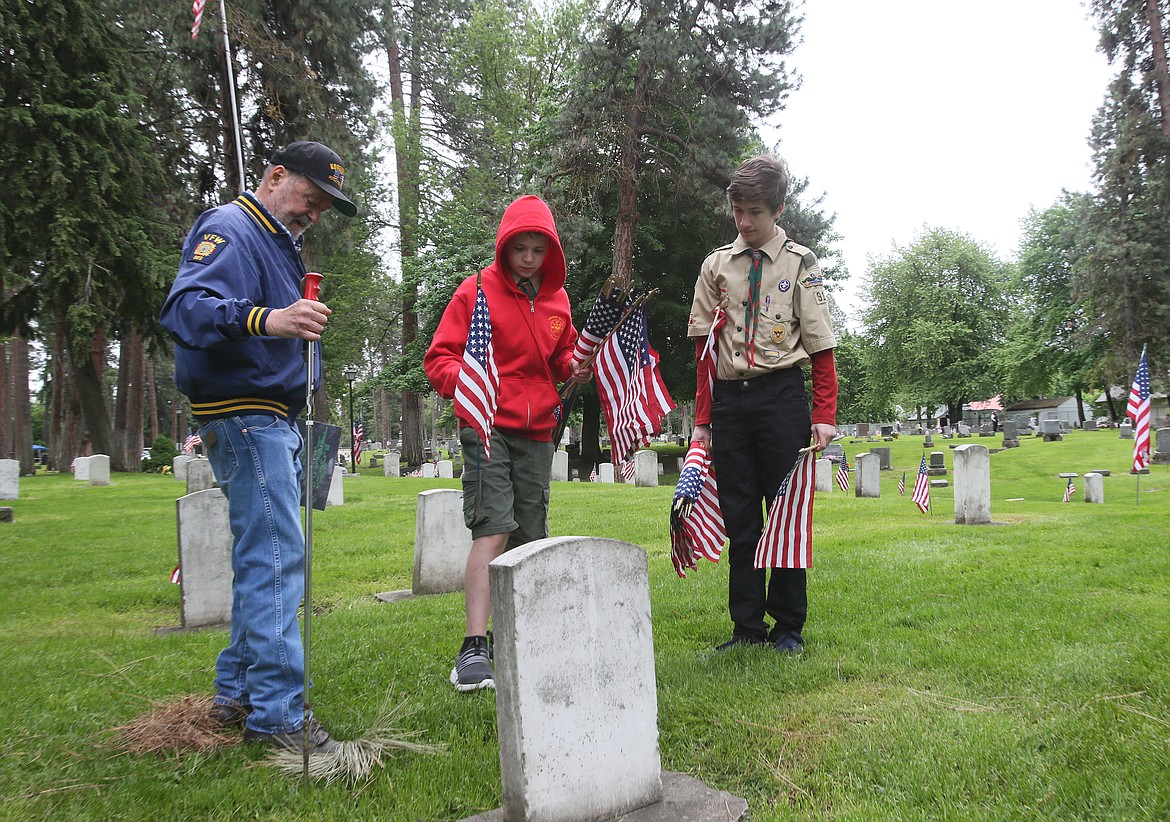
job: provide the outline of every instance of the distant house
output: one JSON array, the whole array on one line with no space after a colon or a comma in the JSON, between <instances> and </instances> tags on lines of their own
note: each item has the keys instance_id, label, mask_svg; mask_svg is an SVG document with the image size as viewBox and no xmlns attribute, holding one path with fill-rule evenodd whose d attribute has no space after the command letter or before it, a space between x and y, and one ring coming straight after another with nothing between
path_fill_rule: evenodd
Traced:
<instances>
[{"instance_id":1,"label":"distant house","mask_svg":"<svg viewBox=\"0 0 1170 822\"><path fill-rule=\"evenodd\" d=\"M1170 401L1166 393L1156 393L1152 392L1150 396L1151 408L1151 418L1155 427L1170 427ZM1119 415L1124 418L1126 408L1130 391L1130 387L1112 386L1109 391L1114 407ZM1099 415L1107 417L1109 414L1105 394L1101 393L1093 401L1094 405L1098 410Z\"/></svg>"},{"instance_id":2,"label":"distant house","mask_svg":"<svg viewBox=\"0 0 1170 822\"><path fill-rule=\"evenodd\" d=\"M1055 419L1066 422L1071 428L1080 424L1076 396L1045 398L1027 400L1008 405L1002 412L1002 418L1015 420L1018 425L1030 424L1034 419L1037 423L1044 419ZM1085 402L1085 417L1087 422L1094 419L1093 406Z\"/></svg>"}]
</instances>

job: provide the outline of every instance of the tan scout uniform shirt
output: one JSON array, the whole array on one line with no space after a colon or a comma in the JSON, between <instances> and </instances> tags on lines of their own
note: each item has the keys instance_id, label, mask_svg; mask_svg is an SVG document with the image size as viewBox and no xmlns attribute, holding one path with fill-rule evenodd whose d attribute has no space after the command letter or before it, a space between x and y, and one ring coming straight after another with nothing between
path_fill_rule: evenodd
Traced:
<instances>
[{"instance_id":1,"label":"tan scout uniform shirt","mask_svg":"<svg viewBox=\"0 0 1170 822\"><path fill-rule=\"evenodd\" d=\"M700 337L709 334L716 305L721 305L726 313L727 321L718 340L717 379L748 379L778 370L808 363L810 354L837 346L818 262L811 250L788 239L781 228L778 234L760 248L763 253L759 311L754 341L755 365L749 369L746 356L745 335L751 248L739 237L731 244L715 250L704 260L695 288L687 336Z\"/></svg>"}]
</instances>

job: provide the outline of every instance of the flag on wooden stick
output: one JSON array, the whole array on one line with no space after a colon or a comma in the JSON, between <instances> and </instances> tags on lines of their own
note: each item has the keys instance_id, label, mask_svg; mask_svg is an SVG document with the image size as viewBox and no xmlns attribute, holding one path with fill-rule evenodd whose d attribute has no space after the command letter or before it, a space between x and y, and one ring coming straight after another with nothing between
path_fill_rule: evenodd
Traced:
<instances>
[{"instance_id":1,"label":"flag on wooden stick","mask_svg":"<svg viewBox=\"0 0 1170 822\"><path fill-rule=\"evenodd\" d=\"M355 472L360 461L360 456L363 450L364 430L364 425L360 420L354 423L352 434L352 441L351 464Z\"/></svg>"},{"instance_id":2,"label":"flag on wooden stick","mask_svg":"<svg viewBox=\"0 0 1170 822\"><path fill-rule=\"evenodd\" d=\"M1075 486L1071 477L1068 480L1063 497L1063 502L1068 503L1070 502L1075 492Z\"/></svg>"},{"instance_id":3,"label":"flag on wooden stick","mask_svg":"<svg viewBox=\"0 0 1170 822\"><path fill-rule=\"evenodd\" d=\"M1134 420L1134 446L1132 472L1136 472L1150 465L1150 380L1145 346L1144 345L1140 361L1127 403L1126 415Z\"/></svg>"},{"instance_id":4,"label":"flag on wooden stick","mask_svg":"<svg viewBox=\"0 0 1170 822\"><path fill-rule=\"evenodd\" d=\"M903 471L900 479L898 484L899 494L901 495L905 495L906 485L906 473L907 472Z\"/></svg>"},{"instance_id":5,"label":"flag on wooden stick","mask_svg":"<svg viewBox=\"0 0 1170 822\"><path fill-rule=\"evenodd\" d=\"M468 335L454 397L454 410L457 417L467 422L478 434L483 444L485 456L490 461L490 441L498 399L499 375L494 356L490 312L481 283L477 289L476 303L470 321Z\"/></svg>"},{"instance_id":6,"label":"flag on wooden stick","mask_svg":"<svg viewBox=\"0 0 1170 822\"><path fill-rule=\"evenodd\" d=\"M713 562L719 561L726 538L726 534L718 498L717 485L709 451L702 442L693 442L687 453L672 502L670 521L672 562L680 578L685 578L687 568L696 568L696 557L703 557Z\"/></svg>"},{"instance_id":7,"label":"flag on wooden stick","mask_svg":"<svg viewBox=\"0 0 1170 822\"><path fill-rule=\"evenodd\" d=\"M849 470L846 453L842 452L838 469L836 473L836 482L842 491L846 491L850 489Z\"/></svg>"},{"instance_id":8,"label":"flag on wooden stick","mask_svg":"<svg viewBox=\"0 0 1170 822\"><path fill-rule=\"evenodd\" d=\"M810 450L799 457L782 482L770 507L766 526L757 545L754 568L809 568L812 563L812 517L815 494L815 452Z\"/></svg>"},{"instance_id":9,"label":"flag on wooden stick","mask_svg":"<svg viewBox=\"0 0 1170 822\"><path fill-rule=\"evenodd\" d=\"M924 514L930 509L930 490L926 460L925 455L923 455L921 461L919 471L917 475L912 493L912 499Z\"/></svg>"}]
</instances>

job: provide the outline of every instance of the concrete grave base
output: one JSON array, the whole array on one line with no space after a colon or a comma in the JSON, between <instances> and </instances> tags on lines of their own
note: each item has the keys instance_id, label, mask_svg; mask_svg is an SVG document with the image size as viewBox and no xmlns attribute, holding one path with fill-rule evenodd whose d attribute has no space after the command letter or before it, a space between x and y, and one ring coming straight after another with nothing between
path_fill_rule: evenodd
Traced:
<instances>
[{"instance_id":1,"label":"concrete grave base","mask_svg":"<svg viewBox=\"0 0 1170 822\"><path fill-rule=\"evenodd\" d=\"M688 775L664 770L661 775L664 796L663 800L624 814L619 818L624 822L736 822L747 817L747 800L724 791L719 791ZM465 822L504 822L504 810L500 809L466 818Z\"/></svg>"},{"instance_id":2,"label":"concrete grave base","mask_svg":"<svg viewBox=\"0 0 1170 822\"><path fill-rule=\"evenodd\" d=\"M415 597L413 590L403 589L405 590L391 591L378 593L374 595L377 600L387 603L392 603Z\"/></svg>"}]
</instances>

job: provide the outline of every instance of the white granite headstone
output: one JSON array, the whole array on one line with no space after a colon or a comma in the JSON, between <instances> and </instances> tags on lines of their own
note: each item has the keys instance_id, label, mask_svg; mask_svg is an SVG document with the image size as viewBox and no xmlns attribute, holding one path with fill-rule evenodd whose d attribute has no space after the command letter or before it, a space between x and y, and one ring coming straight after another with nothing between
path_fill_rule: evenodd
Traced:
<instances>
[{"instance_id":1,"label":"white granite headstone","mask_svg":"<svg viewBox=\"0 0 1170 822\"><path fill-rule=\"evenodd\" d=\"M232 602L232 584L233 574L231 565L232 541L227 500L220 489L212 488L187 495L178 499L176 504L178 531L182 624L185 629L230 623Z\"/></svg>"},{"instance_id":2,"label":"white granite headstone","mask_svg":"<svg viewBox=\"0 0 1170 822\"><path fill-rule=\"evenodd\" d=\"M815 489L819 492L826 492L831 493L834 485L834 477L835 473L833 463L828 459L822 458L815 461Z\"/></svg>"},{"instance_id":3,"label":"white granite headstone","mask_svg":"<svg viewBox=\"0 0 1170 822\"><path fill-rule=\"evenodd\" d=\"M338 465L334 467L326 501L326 506L339 506L344 504L344 485L345 469Z\"/></svg>"},{"instance_id":4,"label":"white granite headstone","mask_svg":"<svg viewBox=\"0 0 1170 822\"><path fill-rule=\"evenodd\" d=\"M1085 488L1084 489L1084 501L1087 503L1100 504L1104 504L1104 488L1103 477L1100 473L1091 472L1084 475Z\"/></svg>"},{"instance_id":5,"label":"white granite headstone","mask_svg":"<svg viewBox=\"0 0 1170 822\"><path fill-rule=\"evenodd\" d=\"M649 449L636 451L634 458L635 462L634 483L636 487L657 487L659 474L657 453Z\"/></svg>"},{"instance_id":6,"label":"white granite headstone","mask_svg":"<svg viewBox=\"0 0 1170 822\"><path fill-rule=\"evenodd\" d=\"M449 479L453 478L453 460L440 460L437 464L437 476L440 478Z\"/></svg>"},{"instance_id":7,"label":"white granite headstone","mask_svg":"<svg viewBox=\"0 0 1170 822\"><path fill-rule=\"evenodd\" d=\"M73 464L74 468L74 479L88 482L90 475L89 457L80 456L75 459Z\"/></svg>"},{"instance_id":8,"label":"white granite headstone","mask_svg":"<svg viewBox=\"0 0 1170 822\"><path fill-rule=\"evenodd\" d=\"M432 489L418 493L417 503L412 592L417 595L463 591L466 565L472 542L471 532L464 524L462 507L463 493L456 489Z\"/></svg>"},{"instance_id":9,"label":"white granite headstone","mask_svg":"<svg viewBox=\"0 0 1170 822\"><path fill-rule=\"evenodd\" d=\"M385 455L384 470L384 477L401 477L400 455L395 452L390 452Z\"/></svg>"},{"instance_id":10,"label":"white granite headstone","mask_svg":"<svg viewBox=\"0 0 1170 822\"><path fill-rule=\"evenodd\" d=\"M110 484L110 459L108 455L100 454L94 454L89 459L89 484L92 486L106 486Z\"/></svg>"},{"instance_id":11,"label":"white granite headstone","mask_svg":"<svg viewBox=\"0 0 1170 822\"><path fill-rule=\"evenodd\" d=\"M19 499L19 480L20 464L19 460L9 459L0 459L0 500L14 500Z\"/></svg>"},{"instance_id":12,"label":"white granite headstone","mask_svg":"<svg viewBox=\"0 0 1170 822\"><path fill-rule=\"evenodd\" d=\"M186 468L187 464L193 457L187 454L178 454L172 460L172 473L175 480L186 482L187 476Z\"/></svg>"},{"instance_id":13,"label":"white granite headstone","mask_svg":"<svg viewBox=\"0 0 1170 822\"><path fill-rule=\"evenodd\" d=\"M551 481L565 482L569 479L568 455L567 451L560 450L556 450L553 455L550 478Z\"/></svg>"},{"instance_id":14,"label":"white granite headstone","mask_svg":"<svg viewBox=\"0 0 1170 822\"><path fill-rule=\"evenodd\" d=\"M857 455L855 465L855 496L861 498L880 498L880 456L871 452L865 452Z\"/></svg>"},{"instance_id":15,"label":"white granite headstone","mask_svg":"<svg viewBox=\"0 0 1170 822\"><path fill-rule=\"evenodd\" d=\"M215 477L209 460L204 457L196 457L186 462L187 488L187 494L191 494L214 487Z\"/></svg>"},{"instance_id":16,"label":"white granite headstone","mask_svg":"<svg viewBox=\"0 0 1170 822\"><path fill-rule=\"evenodd\" d=\"M534 541L504 554L489 565L495 648L496 705L505 819L544 822L614 819L663 799L647 556L641 547L616 540L585 537L560 537Z\"/></svg>"},{"instance_id":17,"label":"white granite headstone","mask_svg":"<svg viewBox=\"0 0 1170 822\"><path fill-rule=\"evenodd\" d=\"M954 449L954 507L956 524L985 524L990 522L990 512L991 500L989 451L986 446L971 444L960 446Z\"/></svg>"},{"instance_id":18,"label":"white granite headstone","mask_svg":"<svg viewBox=\"0 0 1170 822\"><path fill-rule=\"evenodd\" d=\"M598 469L598 481L604 483L614 483L615 477L613 463L600 463Z\"/></svg>"},{"instance_id":19,"label":"white granite headstone","mask_svg":"<svg viewBox=\"0 0 1170 822\"><path fill-rule=\"evenodd\" d=\"M429 479L431 478L435 478L436 474L436 466L430 462L424 462L421 466L421 477Z\"/></svg>"}]
</instances>

